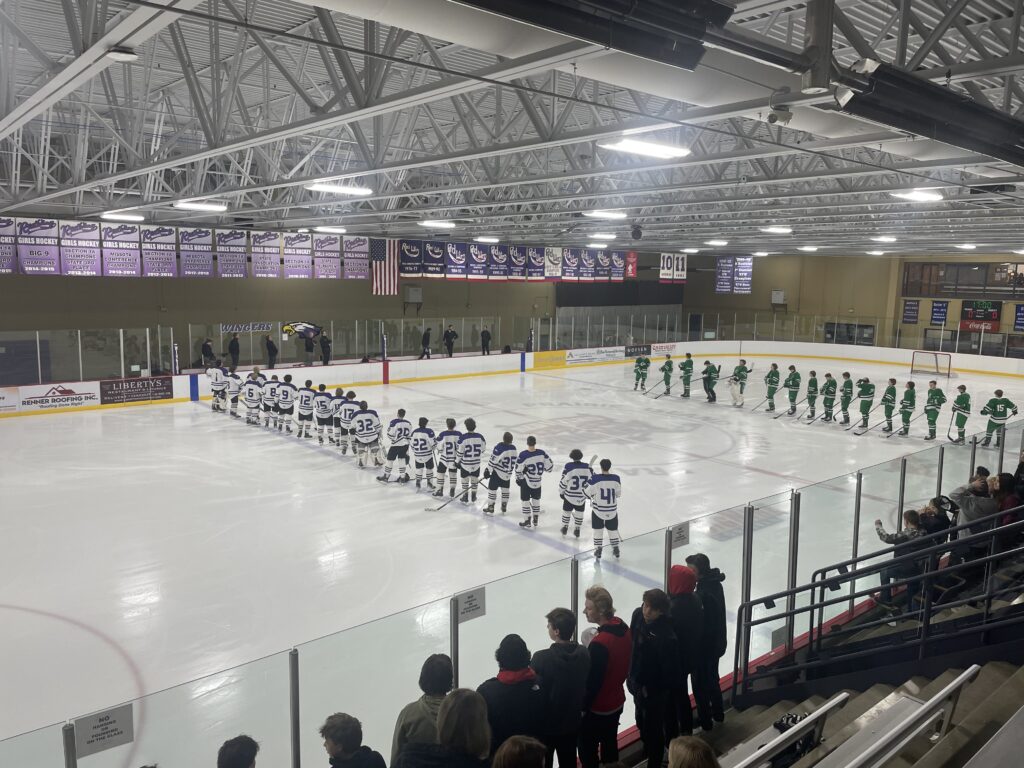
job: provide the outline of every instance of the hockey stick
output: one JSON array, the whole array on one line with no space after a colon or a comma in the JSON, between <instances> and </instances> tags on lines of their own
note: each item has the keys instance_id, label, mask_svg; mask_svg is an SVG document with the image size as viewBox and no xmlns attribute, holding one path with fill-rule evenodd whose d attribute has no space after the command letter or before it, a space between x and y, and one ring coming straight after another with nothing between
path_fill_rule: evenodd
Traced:
<instances>
[{"instance_id":1,"label":"hockey stick","mask_svg":"<svg viewBox=\"0 0 1024 768\"><path fill-rule=\"evenodd\" d=\"M653 384L651 388L642 390L642 395L647 396L649 395L656 389L658 385L664 386L664 379L659 382Z\"/></svg>"},{"instance_id":2,"label":"hockey stick","mask_svg":"<svg viewBox=\"0 0 1024 768\"><path fill-rule=\"evenodd\" d=\"M883 404L879 403L880 404L873 408L868 412L867 416L869 416L877 410ZM857 424L852 424L851 426L844 429L844 431L849 431L857 427ZM861 414L862 418L865 414Z\"/></svg>"},{"instance_id":3,"label":"hockey stick","mask_svg":"<svg viewBox=\"0 0 1024 768\"><path fill-rule=\"evenodd\" d=\"M951 442L955 443L959 441L959 437L955 439L950 434L958 411L953 410L949 424L947 428L947 439Z\"/></svg>"},{"instance_id":4,"label":"hockey stick","mask_svg":"<svg viewBox=\"0 0 1024 768\"><path fill-rule=\"evenodd\" d=\"M789 411L786 410L773 417L773 421L785 415L791 415ZM805 397L804 399L792 405L793 410L794 409L807 400Z\"/></svg>"},{"instance_id":5,"label":"hockey stick","mask_svg":"<svg viewBox=\"0 0 1024 768\"><path fill-rule=\"evenodd\" d=\"M767 402L770 398L766 397L766 398L756 405L751 409L751 412L755 411L762 405Z\"/></svg>"},{"instance_id":6,"label":"hockey stick","mask_svg":"<svg viewBox=\"0 0 1024 768\"><path fill-rule=\"evenodd\" d=\"M923 412L910 420L905 426L909 434L909 426L920 418L926 414ZM902 425L900 430L894 430L891 434L886 435L886 440L900 433L904 427Z\"/></svg>"}]
</instances>

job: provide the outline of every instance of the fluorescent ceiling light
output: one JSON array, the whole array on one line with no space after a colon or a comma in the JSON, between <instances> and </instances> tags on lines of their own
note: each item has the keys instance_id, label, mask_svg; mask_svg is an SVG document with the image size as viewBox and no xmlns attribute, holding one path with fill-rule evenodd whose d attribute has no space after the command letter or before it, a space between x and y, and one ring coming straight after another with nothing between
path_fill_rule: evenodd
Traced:
<instances>
[{"instance_id":1,"label":"fluorescent ceiling light","mask_svg":"<svg viewBox=\"0 0 1024 768\"><path fill-rule=\"evenodd\" d=\"M300 228L296 231L299 233L308 233L310 229L306 228Z\"/></svg>"},{"instance_id":2,"label":"fluorescent ceiling light","mask_svg":"<svg viewBox=\"0 0 1024 768\"><path fill-rule=\"evenodd\" d=\"M337 226L314 226L314 231L322 233L337 234L345 234L347 230L343 227Z\"/></svg>"},{"instance_id":3,"label":"fluorescent ceiling light","mask_svg":"<svg viewBox=\"0 0 1024 768\"><path fill-rule=\"evenodd\" d=\"M493 236L479 236L474 238L474 242L487 243L496 243L500 242L500 238Z\"/></svg>"},{"instance_id":4,"label":"fluorescent ceiling light","mask_svg":"<svg viewBox=\"0 0 1024 768\"><path fill-rule=\"evenodd\" d=\"M173 207L177 209L220 213L227 211L227 204L215 201L195 200L184 200L173 203Z\"/></svg>"},{"instance_id":5,"label":"fluorescent ceiling light","mask_svg":"<svg viewBox=\"0 0 1024 768\"><path fill-rule=\"evenodd\" d=\"M427 228L444 229L454 229L456 225L454 222L446 220L426 220L419 222L419 225Z\"/></svg>"},{"instance_id":6,"label":"fluorescent ceiling light","mask_svg":"<svg viewBox=\"0 0 1024 768\"><path fill-rule=\"evenodd\" d=\"M684 157L691 154L691 150L684 147L654 143L630 138L623 138L614 143L598 143L599 147L611 150L647 156L662 159L670 159Z\"/></svg>"},{"instance_id":7,"label":"fluorescent ceiling light","mask_svg":"<svg viewBox=\"0 0 1024 768\"><path fill-rule=\"evenodd\" d=\"M1014 250L1013 253L1019 255L1024 255L1024 250Z\"/></svg>"},{"instance_id":8,"label":"fluorescent ceiling light","mask_svg":"<svg viewBox=\"0 0 1024 768\"><path fill-rule=\"evenodd\" d=\"M798 246L798 250L806 252L816 252L819 248L816 246L811 246Z\"/></svg>"},{"instance_id":9,"label":"fluorescent ceiling light","mask_svg":"<svg viewBox=\"0 0 1024 768\"><path fill-rule=\"evenodd\" d=\"M973 250L977 248L976 244L964 243L962 244L957 244L955 247L962 250Z\"/></svg>"},{"instance_id":10,"label":"fluorescent ceiling light","mask_svg":"<svg viewBox=\"0 0 1024 768\"><path fill-rule=\"evenodd\" d=\"M705 244L710 246L717 247L723 247L729 245L727 240L714 239L712 240L705 241Z\"/></svg>"},{"instance_id":11,"label":"fluorescent ceiling light","mask_svg":"<svg viewBox=\"0 0 1024 768\"><path fill-rule=\"evenodd\" d=\"M137 53L132 48L125 46L115 46L107 50L106 56L114 61L124 63L129 63L137 61L139 57Z\"/></svg>"},{"instance_id":12,"label":"fluorescent ceiling light","mask_svg":"<svg viewBox=\"0 0 1024 768\"><path fill-rule=\"evenodd\" d=\"M752 256L757 257L767 257L770 253L763 251L752 252Z\"/></svg>"},{"instance_id":13,"label":"fluorescent ceiling light","mask_svg":"<svg viewBox=\"0 0 1024 768\"><path fill-rule=\"evenodd\" d=\"M873 242L888 243L893 243L897 241L897 238L893 236L876 236L870 238Z\"/></svg>"},{"instance_id":14,"label":"fluorescent ceiling light","mask_svg":"<svg viewBox=\"0 0 1024 768\"><path fill-rule=\"evenodd\" d=\"M593 242L587 244L585 248L591 249L602 250L607 248L607 242Z\"/></svg>"},{"instance_id":15,"label":"fluorescent ceiling light","mask_svg":"<svg viewBox=\"0 0 1024 768\"><path fill-rule=\"evenodd\" d=\"M786 235L792 234L792 228L785 226L766 226L759 230L765 233Z\"/></svg>"},{"instance_id":16,"label":"fluorescent ceiling light","mask_svg":"<svg viewBox=\"0 0 1024 768\"><path fill-rule=\"evenodd\" d=\"M687 254L696 254L700 252L700 249L696 248L685 248L680 250L682 251L680 252Z\"/></svg>"},{"instance_id":17,"label":"fluorescent ceiling light","mask_svg":"<svg viewBox=\"0 0 1024 768\"><path fill-rule=\"evenodd\" d=\"M594 233L588 236L595 240L612 240L616 239L616 235L612 233Z\"/></svg>"},{"instance_id":18,"label":"fluorescent ceiling light","mask_svg":"<svg viewBox=\"0 0 1024 768\"><path fill-rule=\"evenodd\" d=\"M594 218L613 220L627 219L627 213L619 211L594 210L583 212L583 216Z\"/></svg>"},{"instance_id":19,"label":"fluorescent ceiling light","mask_svg":"<svg viewBox=\"0 0 1024 768\"><path fill-rule=\"evenodd\" d=\"M308 191L356 196L364 196L373 194L374 190L367 187L353 186L324 182L318 182L303 186Z\"/></svg>"},{"instance_id":20,"label":"fluorescent ceiling light","mask_svg":"<svg viewBox=\"0 0 1024 768\"><path fill-rule=\"evenodd\" d=\"M885 255L885 251L874 250L876 251L869 251L868 250L867 255L876 256L881 256Z\"/></svg>"},{"instance_id":21,"label":"fluorescent ceiling light","mask_svg":"<svg viewBox=\"0 0 1024 768\"><path fill-rule=\"evenodd\" d=\"M893 197L903 199L915 202L935 202L940 201L944 198L940 193L923 189L915 189L907 192L889 193Z\"/></svg>"},{"instance_id":22,"label":"fluorescent ceiling light","mask_svg":"<svg viewBox=\"0 0 1024 768\"><path fill-rule=\"evenodd\" d=\"M99 214L101 219L110 221L133 222L141 222L146 219L143 215L126 212L111 211Z\"/></svg>"}]
</instances>

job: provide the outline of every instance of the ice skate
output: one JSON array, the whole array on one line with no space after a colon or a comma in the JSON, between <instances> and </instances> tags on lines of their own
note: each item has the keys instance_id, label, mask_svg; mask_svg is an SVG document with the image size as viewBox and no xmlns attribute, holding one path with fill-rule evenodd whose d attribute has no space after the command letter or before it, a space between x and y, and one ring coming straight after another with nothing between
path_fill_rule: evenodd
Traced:
<instances>
[{"instance_id":1,"label":"ice skate","mask_svg":"<svg viewBox=\"0 0 1024 768\"><path fill-rule=\"evenodd\" d=\"M403 474L398 478L398 482L404 484L410 482L411 477L407 474Z\"/></svg>"},{"instance_id":2,"label":"ice skate","mask_svg":"<svg viewBox=\"0 0 1024 768\"><path fill-rule=\"evenodd\" d=\"M991 438L987 437L985 438L984 438L980 444L983 447L988 447L991 441Z\"/></svg>"},{"instance_id":3,"label":"ice skate","mask_svg":"<svg viewBox=\"0 0 1024 768\"><path fill-rule=\"evenodd\" d=\"M432 495L435 497L443 497L443 488L438 488Z\"/></svg>"},{"instance_id":4,"label":"ice skate","mask_svg":"<svg viewBox=\"0 0 1024 768\"><path fill-rule=\"evenodd\" d=\"M501 507L501 515L505 515L507 511L507 504L502 502Z\"/></svg>"},{"instance_id":5,"label":"ice skate","mask_svg":"<svg viewBox=\"0 0 1024 768\"><path fill-rule=\"evenodd\" d=\"M594 552L594 556L596 560L600 560L602 555L602 547L597 547Z\"/></svg>"},{"instance_id":6,"label":"ice skate","mask_svg":"<svg viewBox=\"0 0 1024 768\"><path fill-rule=\"evenodd\" d=\"M612 551L615 558L618 559L620 556L620 550L618 546L613 546Z\"/></svg>"},{"instance_id":7,"label":"ice skate","mask_svg":"<svg viewBox=\"0 0 1024 768\"><path fill-rule=\"evenodd\" d=\"M470 501L474 504L477 500L477 495L476 491L472 491Z\"/></svg>"},{"instance_id":8,"label":"ice skate","mask_svg":"<svg viewBox=\"0 0 1024 768\"><path fill-rule=\"evenodd\" d=\"M421 480L417 479L415 484L417 491L421 490Z\"/></svg>"},{"instance_id":9,"label":"ice skate","mask_svg":"<svg viewBox=\"0 0 1024 768\"><path fill-rule=\"evenodd\" d=\"M796 408L792 406L791 406L788 411L788 415L793 416L796 412Z\"/></svg>"},{"instance_id":10,"label":"ice skate","mask_svg":"<svg viewBox=\"0 0 1024 768\"><path fill-rule=\"evenodd\" d=\"M580 537L580 533L581 529L579 527L575 527L573 533L574 537L578 539Z\"/></svg>"},{"instance_id":11,"label":"ice skate","mask_svg":"<svg viewBox=\"0 0 1024 768\"><path fill-rule=\"evenodd\" d=\"M567 525L563 525L560 530L561 530L561 534L562 536L566 536L568 532L568 527Z\"/></svg>"},{"instance_id":12,"label":"ice skate","mask_svg":"<svg viewBox=\"0 0 1024 768\"><path fill-rule=\"evenodd\" d=\"M519 523L519 527L524 529L528 529L532 528L531 520L528 516L528 518L524 520Z\"/></svg>"},{"instance_id":13,"label":"ice skate","mask_svg":"<svg viewBox=\"0 0 1024 768\"><path fill-rule=\"evenodd\" d=\"M387 483L388 481L388 475L384 474L383 474L376 477L376 480L383 483Z\"/></svg>"},{"instance_id":14,"label":"ice skate","mask_svg":"<svg viewBox=\"0 0 1024 768\"><path fill-rule=\"evenodd\" d=\"M901 429L898 434L898 435L902 437L906 437L910 434L908 429Z\"/></svg>"},{"instance_id":15,"label":"ice skate","mask_svg":"<svg viewBox=\"0 0 1024 768\"><path fill-rule=\"evenodd\" d=\"M456 489L453 487L451 487L449 493L450 498L454 498L456 494Z\"/></svg>"},{"instance_id":16,"label":"ice skate","mask_svg":"<svg viewBox=\"0 0 1024 768\"><path fill-rule=\"evenodd\" d=\"M924 440L929 441L931 441L936 439L936 435L931 433L929 435L924 438Z\"/></svg>"},{"instance_id":17,"label":"ice skate","mask_svg":"<svg viewBox=\"0 0 1024 768\"><path fill-rule=\"evenodd\" d=\"M535 527L539 527L539 516L535 514L534 513L532 520L533 520L533 524Z\"/></svg>"},{"instance_id":18,"label":"ice skate","mask_svg":"<svg viewBox=\"0 0 1024 768\"><path fill-rule=\"evenodd\" d=\"M482 513L489 515L494 515L494 504L488 504L482 508Z\"/></svg>"},{"instance_id":19,"label":"ice skate","mask_svg":"<svg viewBox=\"0 0 1024 768\"><path fill-rule=\"evenodd\" d=\"M887 426L882 428L881 432L892 432L893 430L891 423L887 423Z\"/></svg>"}]
</instances>

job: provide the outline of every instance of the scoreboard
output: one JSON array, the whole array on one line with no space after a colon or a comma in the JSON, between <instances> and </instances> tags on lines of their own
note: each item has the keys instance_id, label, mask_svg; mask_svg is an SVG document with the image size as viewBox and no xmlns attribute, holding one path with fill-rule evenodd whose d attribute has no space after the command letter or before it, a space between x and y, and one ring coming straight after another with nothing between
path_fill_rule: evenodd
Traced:
<instances>
[{"instance_id":1,"label":"scoreboard","mask_svg":"<svg viewBox=\"0 0 1024 768\"><path fill-rule=\"evenodd\" d=\"M962 300L960 330L975 331L998 332L1002 311L1002 301L995 301Z\"/></svg>"}]
</instances>

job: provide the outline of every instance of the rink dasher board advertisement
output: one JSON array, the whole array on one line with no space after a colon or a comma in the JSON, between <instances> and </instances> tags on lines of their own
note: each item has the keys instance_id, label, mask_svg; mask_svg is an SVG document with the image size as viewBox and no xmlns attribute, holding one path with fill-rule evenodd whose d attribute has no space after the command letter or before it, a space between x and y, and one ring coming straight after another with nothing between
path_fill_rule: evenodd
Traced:
<instances>
[{"instance_id":1,"label":"rink dasher board advertisement","mask_svg":"<svg viewBox=\"0 0 1024 768\"><path fill-rule=\"evenodd\" d=\"M155 400L169 400L173 398L173 378L168 376L125 379L100 380L100 402L104 405L154 401Z\"/></svg>"},{"instance_id":2,"label":"rink dasher board advertisement","mask_svg":"<svg viewBox=\"0 0 1024 768\"><path fill-rule=\"evenodd\" d=\"M23 386L19 388L19 411L39 411L68 408L73 408L100 404L100 381L80 382Z\"/></svg>"},{"instance_id":3,"label":"rink dasher board advertisement","mask_svg":"<svg viewBox=\"0 0 1024 768\"><path fill-rule=\"evenodd\" d=\"M19 410L20 396L20 392L18 387L0 387L0 413L11 413Z\"/></svg>"},{"instance_id":4,"label":"rink dasher board advertisement","mask_svg":"<svg viewBox=\"0 0 1024 768\"><path fill-rule=\"evenodd\" d=\"M600 347L595 348L568 350L565 354L565 362L569 365L612 361L621 362L624 356L624 347Z\"/></svg>"},{"instance_id":5,"label":"rink dasher board advertisement","mask_svg":"<svg viewBox=\"0 0 1024 768\"><path fill-rule=\"evenodd\" d=\"M652 346L648 344L643 344L639 345L629 345L624 347L626 358L635 358L642 355L649 356L652 354Z\"/></svg>"}]
</instances>

